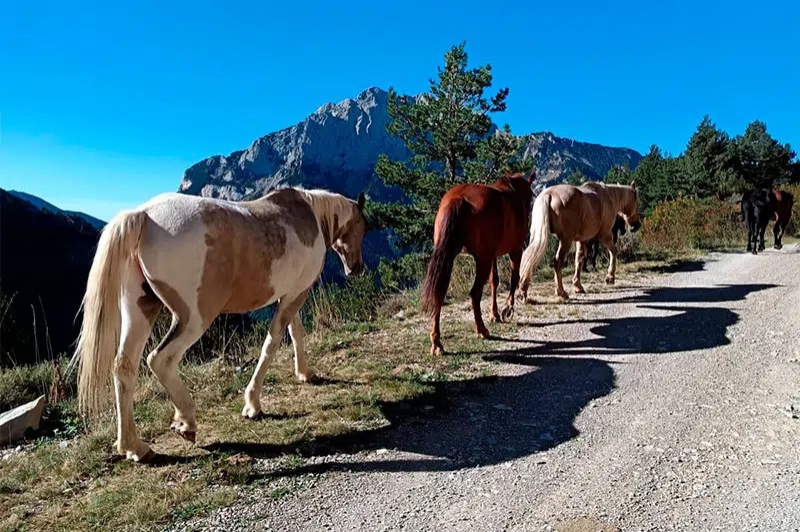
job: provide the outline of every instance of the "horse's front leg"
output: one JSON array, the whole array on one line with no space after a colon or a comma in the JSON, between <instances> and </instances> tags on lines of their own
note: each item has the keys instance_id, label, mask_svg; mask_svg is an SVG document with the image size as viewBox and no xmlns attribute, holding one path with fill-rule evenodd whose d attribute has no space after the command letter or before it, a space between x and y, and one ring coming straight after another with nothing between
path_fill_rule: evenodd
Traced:
<instances>
[{"instance_id":1,"label":"horse's front leg","mask_svg":"<svg viewBox=\"0 0 800 532\"><path fill-rule=\"evenodd\" d=\"M502 321L498 310L497 299L497 290L499 283L499 276L497 264L497 259L495 258L492 263L490 277L491 306L490 315L490 322L498 322Z\"/></svg>"},{"instance_id":2,"label":"horse's front leg","mask_svg":"<svg viewBox=\"0 0 800 532\"><path fill-rule=\"evenodd\" d=\"M264 342L259 359L253 374L244 392L244 406L242 412L243 416L250 419L257 419L262 413L260 399L267 370L279 347L282 336L287 327L295 318L299 319L298 313L307 296L307 290L301 294L293 296L285 296L280 299L276 313L271 323L267 337ZM304 366L305 360L303 354L298 359L296 351L296 372L298 368L298 360L302 360ZM298 345L292 336L295 351ZM298 334L299 330L295 329L294 334Z\"/></svg>"},{"instance_id":3,"label":"horse's front leg","mask_svg":"<svg viewBox=\"0 0 800 532\"><path fill-rule=\"evenodd\" d=\"M602 242L609 252L609 265L605 282L608 284L615 284L615 279L617 256L617 249L611 236L607 236L602 239Z\"/></svg>"},{"instance_id":4,"label":"horse's front leg","mask_svg":"<svg viewBox=\"0 0 800 532\"><path fill-rule=\"evenodd\" d=\"M292 340L295 358L295 375L299 382L309 382L316 376L316 370L307 364L305 357L305 348L304 344L305 336L305 332L300 314L296 313L289 326L289 332Z\"/></svg>"},{"instance_id":5,"label":"horse's front leg","mask_svg":"<svg viewBox=\"0 0 800 532\"><path fill-rule=\"evenodd\" d=\"M520 267L523 250L519 249L509 253L511 271L510 278L510 291L501 314L503 320L506 321L511 318L514 312L515 293L519 284L520 276Z\"/></svg>"},{"instance_id":6,"label":"horse's front leg","mask_svg":"<svg viewBox=\"0 0 800 532\"><path fill-rule=\"evenodd\" d=\"M559 246L556 255L554 265L556 289L556 296L567 299L569 297L563 287L562 274L562 270L571 246L571 241L565 241L559 240Z\"/></svg>"},{"instance_id":7,"label":"horse's front leg","mask_svg":"<svg viewBox=\"0 0 800 532\"><path fill-rule=\"evenodd\" d=\"M581 241L577 241L576 245L575 260L575 269L572 281L576 293L586 293L581 283L580 276L585 267L586 261L586 245Z\"/></svg>"}]
</instances>

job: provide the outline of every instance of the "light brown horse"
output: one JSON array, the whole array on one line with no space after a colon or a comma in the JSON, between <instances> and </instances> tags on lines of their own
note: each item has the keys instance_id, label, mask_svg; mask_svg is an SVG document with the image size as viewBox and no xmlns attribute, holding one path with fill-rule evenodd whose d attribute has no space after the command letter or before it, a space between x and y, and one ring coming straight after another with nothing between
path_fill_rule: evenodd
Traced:
<instances>
[{"instance_id":1,"label":"light brown horse","mask_svg":"<svg viewBox=\"0 0 800 532\"><path fill-rule=\"evenodd\" d=\"M117 451L135 461L147 460L154 455L149 446L139 438L133 416L134 393L143 349L160 310L165 307L172 313L172 326L160 343L147 357L147 364L166 390L175 408L172 429L191 442L196 438L196 407L189 391L179 376L178 366L187 349L196 342L220 313L243 313L279 302L252 378L244 391L243 416L254 419L261 413L260 395L268 367L288 326L294 349L296 378L303 383L315 375L305 360L304 331L299 312L311 288L322 271L327 249L333 249L340 257L347 275L360 273L363 269L361 243L367 228L363 192L357 201L326 191L288 188L272 191L255 201L237 202L172 193L160 195L133 210L120 213L103 228L89 275L83 303L84 315L73 363L79 361L78 396L81 411L93 417L103 412L112 373L116 395Z\"/></svg>"},{"instance_id":2,"label":"light brown horse","mask_svg":"<svg viewBox=\"0 0 800 532\"><path fill-rule=\"evenodd\" d=\"M563 286L561 272L573 241L577 243L573 284L577 293L584 293L579 277L586 257L583 249L584 243L596 238L608 249L610 257L606 283L613 284L615 280L617 250L613 238L612 230L617 214L621 215L633 232L639 229L638 198L635 181L630 186L588 182L579 187L563 184L554 185L543 190L536 199L533 206L530 229L530 242L522 257L520 288L523 300L527 300L527 292L532 273L545 254L551 233L555 234L559 241L555 262L556 296L568 298Z\"/></svg>"},{"instance_id":3,"label":"light brown horse","mask_svg":"<svg viewBox=\"0 0 800 532\"><path fill-rule=\"evenodd\" d=\"M480 337L489 338L490 334L482 319L480 305L483 288L488 278L491 284L491 322L506 320L513 314L514 296L519 279L519 267L527 231L527 224L533 195L531 187L535 174L533 170L527 180L521 173L501 176L493 185L471 184L456 185L443 196L435 219L434 232L434 250L429 263L422 294L421 305L424 312L432 316L431 353L442 355L444 351L440 338L440 313L449 286L454 260L459 253L465 252L474 258L476 265L475 281L470 292L476 331ZM498 311L496 296L499 279L496 258L508 254L511 259L510 292L501 315Z\"/></svg>"}]
</instances>

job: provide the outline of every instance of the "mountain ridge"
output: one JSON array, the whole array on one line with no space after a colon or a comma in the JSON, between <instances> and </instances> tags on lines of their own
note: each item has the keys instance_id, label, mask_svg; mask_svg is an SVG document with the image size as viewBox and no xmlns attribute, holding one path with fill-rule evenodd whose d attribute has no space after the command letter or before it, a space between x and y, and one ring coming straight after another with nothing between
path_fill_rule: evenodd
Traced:
<instances>
[{"instance_id":1,"label":"mountain ridge","mask_svg":"<svg viewBox=\"0 0 800 532\"><path fill-rule=\"evenodd\" d=\"M402 190L384 185L374 172L374 166L380 153L392 159L407 160L411 154L401 140L390 136L386 129L389 119L387 105L389 92L374 86L361 91L356 97L323 104L297 124L259 137L246 149L233 151L229 155L217 154L197 162L185 171L178 190L183 193L237 200L258 196L275 187L302 185L308 188L323 188L354 197L363 189L379 201L389 201L403 198ZM631 148L607 146L558 137L548 130L519 136L525 140L520 155L534 158L537 171L536 189L561 181L578 168L591 180L601 179L612 166L628 163L633 170L643 156ZM409 97L417 100L421 95Z\"/></svg>"}]
</instances>

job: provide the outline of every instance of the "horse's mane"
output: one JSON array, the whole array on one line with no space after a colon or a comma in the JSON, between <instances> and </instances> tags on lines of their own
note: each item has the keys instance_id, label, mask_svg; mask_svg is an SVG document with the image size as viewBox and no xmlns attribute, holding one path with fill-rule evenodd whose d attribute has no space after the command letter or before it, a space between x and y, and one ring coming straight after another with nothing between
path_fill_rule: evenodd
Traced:
<instances>
[{"instance_id":1,"label":"horse's mane","mask_svg":"<svg viewBox=\"0 0 800 532\"><path fill-rule=\"evenodd\" d=\"M332 221L335 216L342 220L348 220L352 217L353 209L353 201L343 196L324 189L304 189L301 187L292 187L303 195L319 218Z\"/></svg>"},{"instance_id":2,"label":"horse's mane","mask_svg":"<svg viewBox=\"0 0 800 532\"><path fill-rule=\"evenodd\" d=\"M618 205L623 206L632 201L636 201L637 196L632 189L630 185L619 184L615 183L605 183L593 181L589 181L582 184L581 187L593 189L599 189L612 198L612 202Z\"/></svg>"}]
</instances>

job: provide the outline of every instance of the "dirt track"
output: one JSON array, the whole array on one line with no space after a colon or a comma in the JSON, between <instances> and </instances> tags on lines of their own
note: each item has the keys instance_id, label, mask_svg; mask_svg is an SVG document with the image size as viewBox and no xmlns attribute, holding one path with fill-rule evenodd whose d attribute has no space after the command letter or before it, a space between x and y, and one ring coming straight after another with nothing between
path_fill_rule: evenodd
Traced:
<instances>
[{"instance_id":1,"label":"dirt track","mask_svg":"<svg viewBox=\"0 0 800 532\"><path fill-rule=\"evenodd\" d=\"M442 389L454 398L451 410L395 427L365 452L313 458L300 482L304 487L283 498L250 500L221 511L203 522L203 528L235 530L470 530L508 530L623 531L651 530L800 531L800 390L800 247L792 245L758 255L715 254L676 273L659 276L640 287L620 285L612 292L573 297L569 304L581 309L576 319L547 323L531 320L515 350L501 353L503 376L467 390Z\"/></svg>"}]
</instances>

